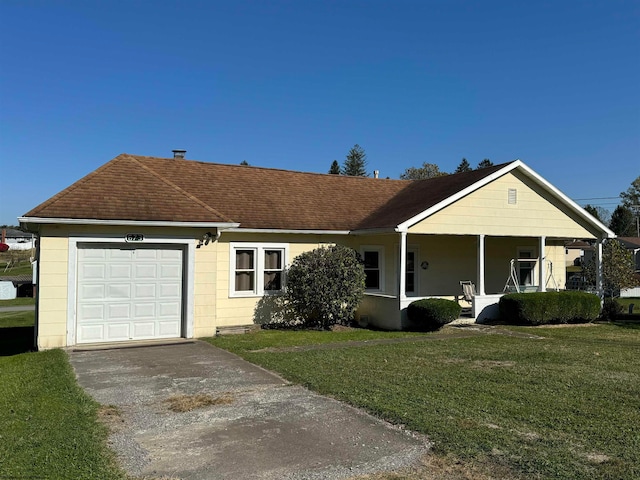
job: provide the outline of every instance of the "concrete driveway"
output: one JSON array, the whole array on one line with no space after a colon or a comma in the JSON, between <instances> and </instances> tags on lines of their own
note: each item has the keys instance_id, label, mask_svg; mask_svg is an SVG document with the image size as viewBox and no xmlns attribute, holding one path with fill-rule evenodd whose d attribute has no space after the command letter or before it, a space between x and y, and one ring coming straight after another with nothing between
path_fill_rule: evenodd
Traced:
<instances>
[{"instance_id":1,"label":"concrete driveway","mask_svg":"<svg viewBox=\"0 0 640 480\"><path fill-rule=\"evenodd\" d=\"M81 386L101 404L117 406L119 414L112 423L111 445L129 474L146 478L211 479L341 479L363 474L396 469L411 465L428 451L427 439L399 429L335 400L315 394L299 386L292 385L276 375L204 342L196 341L171 345L70 352L70 358ZM227 401L181 413L170 410L166 400L172 396L204 394Z\"/></svg>"}]
</instances>

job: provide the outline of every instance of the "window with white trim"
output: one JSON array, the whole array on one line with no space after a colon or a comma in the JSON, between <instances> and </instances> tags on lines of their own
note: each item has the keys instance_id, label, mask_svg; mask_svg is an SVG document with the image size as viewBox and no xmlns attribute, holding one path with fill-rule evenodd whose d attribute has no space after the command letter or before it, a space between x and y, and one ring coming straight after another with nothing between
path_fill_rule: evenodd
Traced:
<instances>
[{"instance_id":1,"label":"window with white trim","mask_svg":"<svg viewBox=\"0 0 640 480\"><path fill-rule=\"evenodd\" d=\"M365 285L366 291L375 292L375 291L379 292L384 290L384 248L380 246L363 246L361 249L361 254L364 262L365 280Z\"/></svg>"},{"instance_id":2,"label":"window with white trim","mask_svg":"<svg viewBox=\"0 0 640 480\"><path fill-rule=\"evenodd\" d=\"M285 268L288 251L288 245L282 244L232 243L230 247L230 296L258 296L268 293L282 292L285 282Z\"/></svg>"}]
</instances>

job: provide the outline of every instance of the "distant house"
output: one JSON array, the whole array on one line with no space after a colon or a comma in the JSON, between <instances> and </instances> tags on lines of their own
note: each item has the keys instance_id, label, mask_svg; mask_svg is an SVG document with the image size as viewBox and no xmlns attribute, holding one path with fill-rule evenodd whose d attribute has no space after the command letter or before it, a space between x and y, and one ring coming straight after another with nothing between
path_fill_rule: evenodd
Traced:
<instances>
[{"instance_id":1,"label":"distant house","mask_svg":"<svg viewBox=\"0 0 640 480\"><path fill-rule=\"evenodd\" d=\"M420 297L453 297L461 292L460 280L472 280L476 287L472 313L477 320L495 314L496 306L514 269L519 283L544 292L549 284L565 287L565 243L576 238L595 240L598 260L603 240L615 234L519 160L479 170L419 181L407 181L319 174L122 154L25 214L19 222L40 236L37 303L38 347L49 348L100 342L126 342L149 339L210 336L221 330L252 324L257 302L265 295L279 294L286 286L286 268L298 254L324 245L343 244L361 253L366 274L366 294L357 312L358 319L381 328L402 329L407 305Z\"/></svg>"},{"instance_id":2,"label":"distant house","mask_svg":"<svg viewBox=\"0 0 640 480\"><path fill-rule=\"evenodd\" d=\"M640 237L616 237L625 248L630 251L632 255L634 260L635 268L636 272L640 272Z\"/></svg>"},{"instance_id":3,"label":"distant house","mask_svg":"<svg viewBox=\"0 0 640 480\"><path fill-rule=\"evenodd\" d=\"M11 250L27 250L35 248L35 237L33 234L10 228L3 228L1 231L0 243L4 243L8 245Z\"/></svg>"}]
</instances>

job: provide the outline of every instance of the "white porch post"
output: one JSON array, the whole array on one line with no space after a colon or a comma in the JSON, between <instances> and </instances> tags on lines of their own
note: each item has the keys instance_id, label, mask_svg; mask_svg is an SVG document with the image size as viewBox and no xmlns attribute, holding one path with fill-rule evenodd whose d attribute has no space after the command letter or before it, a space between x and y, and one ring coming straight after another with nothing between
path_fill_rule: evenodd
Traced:
<instances>
[{"instance_id":1,"label":"white porch post","mask_svg":"<svg viewBox=\"0 0 640 480\"><path fill-rule=\"evenodd\" d=\"M602 246L603 240L599 237L596 244L595 255L596 279L596 290L601 299L604 297L603 286L602 258L603 254L603 250Z\"/></svg>"},{"instance_id":2,"label":"white porch post","mask_svg":"<svg viewBox=\"0 0 640 480\"><path fill-rule=\"evenodd\" d=\"M404 232L400 232L400 243L399 252L400 260L399 258L400 265L399 272L400 276L399 281L399 297L401 301L406 299L406 267L407 245L407 232L403 231Z\"/></svg>"},{"instance_id":3,"label":"white porch post","mask_svg":"<svg viewBox=\"0 0 640 480\"><path fill-rule=\"evenodd\" d=\"M478 267L477 290L477 295L484 296L485 294L485 235L481 233L478 237L478 246L477 257Z\"/></svg>"},{"instance_id":4,"label":"white porch post","mask_svg":"<svg viewBox=\"0 0 640 480\"><path fill-rule=\"evenodd\" d=\"M546 292L546 258L545 251L546 237L542 235L539 239L539 281L538 292Z\"/></svg>"}]
</instances>

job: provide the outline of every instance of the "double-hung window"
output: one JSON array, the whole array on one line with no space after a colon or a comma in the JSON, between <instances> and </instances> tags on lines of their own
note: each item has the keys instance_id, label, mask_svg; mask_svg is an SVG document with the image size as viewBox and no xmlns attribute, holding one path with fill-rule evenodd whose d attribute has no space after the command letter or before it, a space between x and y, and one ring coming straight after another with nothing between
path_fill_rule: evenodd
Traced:
<instances>
[{"instance_id":1,"label":"double-hung window","mask_svg":"<svg viewBox=\"0 0 640 480\"><path fill-rule=\"evenodd\" d=\"M384 250L382 246L363 246L361 249L361 254L364 262L365 280L365 285L366 291L375 292L380 292L384 290Z\"/></svg>"},{"instance_id":2,"label":"double-hung window","mask_svg":"<svg viewBox=\"0 0 640 480\"><path fill-rule=\"evenodd\" d=\"M285 281L284 276L288 246L283 244L232 243L230 253L230 270L231 274L230 283L230 296L255 296L282 291Z\"/></svg>"}]
</instances>

